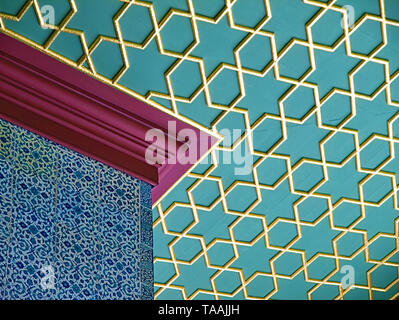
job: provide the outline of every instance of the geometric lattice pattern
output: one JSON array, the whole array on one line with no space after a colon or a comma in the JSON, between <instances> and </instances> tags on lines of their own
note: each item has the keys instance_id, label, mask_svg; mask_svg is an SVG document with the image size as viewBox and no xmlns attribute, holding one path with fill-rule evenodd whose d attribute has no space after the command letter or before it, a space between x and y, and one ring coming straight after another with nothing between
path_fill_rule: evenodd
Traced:
<instances>
[{"instance_id":1,"label":"geometric lattice pattern","mask_svg":"<svg viewBox=\"0 0 399 320\"><path fill-rule=\"evenodd\" d=\"M240 133L230 144L222 143L215 148L162 199L153 207L155 298L160 299L393 299L399 296L399 207L398 203L399 99L399 0L239 0L65 1L54 1L56 15L54 25L46 25L40 9L47 1L30 0L26 1L2 1L0 5L0 26L1 30L151 105L224 139L224 129L239 129ZM222 157L244 149L250 154L251 170L247 175L234 175L234 169L242 165L223 164ZM355 269L355 284L345 289L340 284L343 267L348 265Z\"/></svg>"},{"instance_id":2,"label":"geometric lattice pattern","mask_svg":"<svg viewBox=\"0 0 399 320\"><path fill-rule=\"evenodd\" d=\"M151 187L147 184L107 166L0 119L0 300L25 299L153 299L152 233L151 212Z\"/></svg>"}]
</instances>

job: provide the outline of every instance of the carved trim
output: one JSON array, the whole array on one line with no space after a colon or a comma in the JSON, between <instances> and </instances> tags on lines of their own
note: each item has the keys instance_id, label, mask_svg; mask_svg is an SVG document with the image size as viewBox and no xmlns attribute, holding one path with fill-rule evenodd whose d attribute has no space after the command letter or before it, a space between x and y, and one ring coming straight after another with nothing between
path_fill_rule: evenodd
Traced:
<instances>
[{"instance_id":1,"label":"carved trim","mask_svg":"<svg viewBox=\"0 0 399 320\"><path fill-rule=\"evenodd\" d=\"M184 165L172 163L168 160L176 157L175 151L158 146L166 160L164 165L150 165L145 158L145 153L150 143L144 139L148 129L156 128L168 136L168 121L176 122L176 132L188 128L195 131L198 136L207 137L201 140L203 144L188 146L195 149L199 158L216 143L217 139L153 107L60 62L0 32L0 117L67 147L136 177L153 185L153 202L155 202L191 168L191 164ZM173 140L177 151L183 144L175 132L167 138Z\"/></svg>"}]
</instances>

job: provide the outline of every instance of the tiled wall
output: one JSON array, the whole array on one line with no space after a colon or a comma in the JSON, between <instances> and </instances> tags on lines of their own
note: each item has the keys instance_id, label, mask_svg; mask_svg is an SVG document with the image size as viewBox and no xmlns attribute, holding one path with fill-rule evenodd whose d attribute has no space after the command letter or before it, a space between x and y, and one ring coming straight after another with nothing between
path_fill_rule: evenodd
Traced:
<instances>
[{"instance_id":1,"label":"tiled wall","mask_svg":"<svg viewBox=\"0 0 399 320\"><path fill-rule=\"evenodd\" d=\"M153 299L152 237L151 198L151 187L145 183L4 121L0 120L0 299Z\"/></svg>"}]
</instances>

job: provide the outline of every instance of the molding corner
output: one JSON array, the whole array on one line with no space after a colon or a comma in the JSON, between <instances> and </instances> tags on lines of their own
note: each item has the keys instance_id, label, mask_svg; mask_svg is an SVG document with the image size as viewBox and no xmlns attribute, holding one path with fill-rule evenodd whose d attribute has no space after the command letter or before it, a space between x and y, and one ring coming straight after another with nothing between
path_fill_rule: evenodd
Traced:
<instances>
[{"instance_id":1,"label":"molding corner","mask_svg":"<svg viewBox=\"0 0 399 320\"><path fill-rule=\"evenodd\" d=\"M174 150L159 147L165 158L164 164L151 164L146 161L145 154L151 143L145 140L146 133L153 128L161 130L169 138L173 139L177 150L184 144L175 134L184 129L192 129L198 136L207 137L198 143L187 148L196 148L197 161L219 140L214 137L117 89L103 83L11 37L0 32L0 118L4 119L117 169L153 185L153 203L160 199L184 174L191 169L192 164L185 165L169 161L177 156ZM168 124L172 120L176 125L176 132L170 137Z\"/></svg>"}]
</instances>

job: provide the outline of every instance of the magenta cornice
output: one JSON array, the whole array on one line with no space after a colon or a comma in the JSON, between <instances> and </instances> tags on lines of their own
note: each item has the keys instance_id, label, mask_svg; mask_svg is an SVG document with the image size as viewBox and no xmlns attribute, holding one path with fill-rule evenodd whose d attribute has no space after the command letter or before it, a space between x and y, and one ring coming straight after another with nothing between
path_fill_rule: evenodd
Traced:
<instances>
[{"instance_id":1,"label":"magenta cornice","mask_svg":"<svg viewBox=\"0 0 399 320\"><path fill-rule=\"evenodd\" d=\"M149 164L145 158L145 153L151 142L144 140L148 130L155 128L160 130L171 139L175 140L177 150L184 144L176 138L176 133L170 135L168 128L169 121L174 121L176 125L176 132L189 128L204 139L188 147L196 149L197 160L216 143L217 139L127 94L97 80L39 51L0 32L0 118L4 119L56 142L80 153L88 156L147 182L153 185L153 202L155 202L191 168L192 164L180 164L168 160L176 157L173 150L165 147L162 151L167 159L164 164Z\"/></svg>"}]
</instances>

